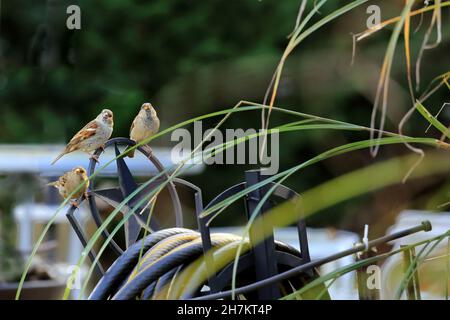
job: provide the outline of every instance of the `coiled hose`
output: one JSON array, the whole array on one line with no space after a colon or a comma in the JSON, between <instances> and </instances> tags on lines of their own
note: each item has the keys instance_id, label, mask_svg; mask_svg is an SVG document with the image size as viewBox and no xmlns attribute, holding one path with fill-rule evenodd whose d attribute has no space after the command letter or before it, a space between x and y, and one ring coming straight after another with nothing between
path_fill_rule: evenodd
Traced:
<instances>
[{"instance_id":1,"label":"coiled hose","mask_svg":"<svg viewBox=\"0 0 450 320\"><path fill-rule=\"evenodd\" d=\"M115 300L136 299L188 299L200 295L203 288L208 285L208 270L203 254L203 246L199 233L188 229L180 228L170 228L153 233L129 247L113 264L98 283L88 298L92 300L111 299ZM227 269L230 275L230 265L234 260L237 249L242 239L235 235L223 233L211 234L212 254L215 269L214 273L219 274ZM282 293L292 292L308 282L317 275L316 271L315 274L301 275L295 279L290 279L278 285ZM276 251L291 255L300 258L300 252L294 248L280 242L275 241ZM245 282L254 281L252 270L245 270L238 275L237 282ZM251 244L246 238L241 253L241 257L248 253ZM231 279L226 287L230 287ZM251 294L244 298L252 298Z\"/></svg>"}]
</instances>

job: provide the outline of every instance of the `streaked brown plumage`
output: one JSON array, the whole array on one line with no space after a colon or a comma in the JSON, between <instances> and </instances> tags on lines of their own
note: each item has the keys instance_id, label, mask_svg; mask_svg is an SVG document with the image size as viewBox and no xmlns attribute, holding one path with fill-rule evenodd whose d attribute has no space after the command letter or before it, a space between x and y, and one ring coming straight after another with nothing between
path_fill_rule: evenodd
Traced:
<instances>
[{"instance_id":1,"label":"streaked brown plumage","mask_svg":"<svg viewBox=\"0 0 450 320\"><path fill-rule=\"evenodd\" d=\"M52 186L58 189L60 195L65 199L70 196L70 200L77 199L82 195L85 194L89 186L89 182L86 170L82 167L77 167L70 171L65 173L56 181L52 182L47 185ZM79 187L81 183L86 182L82 187L71 196L69 195L73 192Z\"/></svg>"},{"instance_id":2,"label":"streaked brown plumage","mask_svg":"<svg viewBox=\"0 0 450 320\"><path fill-rule=\"evenodd\" d=\"M111 137L113 129L113 112L105 108L98 116L79 131L70 141L62 153L58 155L52 163L52 165L63 156L74 151L79 150L86 152L94 159L96 158L89 153L103 146L110 137Z\"/></svg>"}]
</instances>

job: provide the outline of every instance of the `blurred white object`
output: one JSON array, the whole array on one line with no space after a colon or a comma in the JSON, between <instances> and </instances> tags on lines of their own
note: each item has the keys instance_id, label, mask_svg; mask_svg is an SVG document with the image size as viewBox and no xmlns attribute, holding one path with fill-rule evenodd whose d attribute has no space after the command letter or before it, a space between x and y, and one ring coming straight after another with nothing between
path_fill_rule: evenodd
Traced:
<instances>
[{"instance_id":1,"label":"blurred white object","mask_svg":"<svg viewBox=\"0 0 450 320\"><path fill-rule=\"evenodd\" d=\"M27 257L30 255L35 243L34 225L46 225L52 218L58 210L59 205L53 205L30 202L20 204L14 208L14 217L18 227L18 250ZM68 234L64 234L65 239L62 242L66 242L68 247L62 251L68 253L63 259L63 264L58 264L58 270L68 270L63 272L59 277L68 277L71 273L70 266L76 266L79 259L83 251L83 247L75 232L70 226L69 222L65 215L69 208L69 206L62 208L55 218L54 225L64 225L68 230ZM82 204L79 209L74 213L83 231L88 218L88 212ZM72 293L73 297L78 297L78 290L73 289ZM60 247L62 239L57 239L57 245ZM82 269L80 276L84 274Z\"/></svg>"},{"instance_id":2,"label":"blurred white object","mask_svg":"<svg viewBox=\"0 0 450 320\"><path fill-rule=\"evenodd\" d=\"M41 144L37 145L0 144L0 174L17 173L33 173L48 177L57 177L77 166L81 166L88 168L89 162L89 158L86 153L79 151L73 153L69 156L63 157L56 165L51 165L53 158L63 150L65 146L56 144L56 145ZM156 168L151 164L147 158L137 151L136 156L131 162L127 160L127 164L134 176L145 177L153 175L157 173ZM158 148L153 148L154 155L158 158L166 169L175 168L176 163L172 161L170 148ZM183 175L197 174L203 171L206 166L203 164L197 164L183 169ZM100 161L100 165L105 164L115 157L114 148L108 148L101 156ZM113 176L117 175L117 167L114 163L102 170L99 174L101 176Z\"/></svg>"},{"instance_id":3,"label":"blurred white object","mask_svg":"<svg viewBox=\"0 0 450 320\"><path fill-rule=\"evenodd\" d=\"M387 234L391 234L407 228L415 226L426 220L430 221L432 225L432 230L428 232L419 232L392 242L394 250L400 249L400 245L409 245L441 235L450 230L450 212L431 213L427 211L407 210L399 214L395 224L387 230ZM381 270L382 285L381 290L381 299L395 299L396 294L403 276L403 254L397 254L388 258L383 264ZM422 299L442 299L443 289L441 293L434 290L424 290L424 288L436 288L436 286L428 282L436 282L432 279L433 274L428 274L422 269L426 267L426 263L419 267L419 281L421 284L421 293ZM443 240L430 253L427 258L430 261L440 262L431 258L436 258L445 254L447 250L447 239ZM416 256L425 245L419 245L415 248ZM440 279L440 285L445 286L444 279ZM444 267L446 260L442 259L441 262ZM425 252L430 249L433 244L430 244ZM427 273L436 273L436 269Z\"/></svg>"},{"instance_id":4,"label":"blurred white object","mask_svg":"<svg viewBox=\"0 0 450 320\"><path fill-rule=\"evenodd\" d=\"M360 241L359 236L355 233L341 230L315 229L308 228L307 230L309 249L311 260L319 259L353 247L354 244ZM329 288L330 297L334 300L343 300L358 299L358 295L355 283L355 273L351 272L339 277ZM275 239L299 249L298 229L294 227L288 227L275 230L274 235ZM320 274L323 275L355 262L354 256L350 255L324 265L320 267ZM234 227L229 227L225 228L212 228L211 233L223 232L235 234L241 236L243 229Z\"/></svg>"},{"instance_id":5,"label":"blurred white object","mask_svg":"<svg viewBox=\"0 0 450 320\"><path fill-rule=\"evenodd\" d=\"M308 228L307 230L309 249L311 260L315 260L326 257L353 247L355 243L360 241L359 236L355 233L341 230L317 229ZM355 284L356 280L354 271L339 277L329 288L330 297L334 300L348 300L357 299L358 295ZM275 238L299 249L298 235L297 228L292 227L275 230ZM354 256L350 255L321 266L319 270L321 275L327 274L347 265L351 264L355 262Z\"/></svg>"},{"instance_id":6,"label":"blurred white object","mask_svg":"<svg viewBox=\"0 0 450 320\"><path fill-rule=\"evenodd\" d=\"M58 209L59 205L53 205L29 202L20 204L14 208L14 216L18 226L18 247L19 251L28 254L30 253L33 247L35 238L33 230L35 224L47 224ZM75 232L69 227L67 256L64 261L75 265L83 249L82 245ZM55 219L54 224L65 224L70 227L69 222L65 215L69 208L67 205L66 207L62 208ZM84 206L80 206L76 213L76 217L83 228L88 217L88 212L84 208Z\"/></svg>"}]
</instances>

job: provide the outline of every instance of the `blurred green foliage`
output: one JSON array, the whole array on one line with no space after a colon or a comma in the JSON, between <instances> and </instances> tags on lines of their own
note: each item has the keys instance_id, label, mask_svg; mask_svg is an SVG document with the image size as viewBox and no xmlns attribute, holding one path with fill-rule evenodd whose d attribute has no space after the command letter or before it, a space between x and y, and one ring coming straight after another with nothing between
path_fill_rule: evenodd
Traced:
<instances>
[{"instance_id":1,"label":"blurred green foliage","mask_svg":"<svg viewBox=\"0 0 450 320\"><path fill-rule=\"evenodd\" d=\"M261 102L296 19L299 1L254 0L232 1L156 0L152 1L124 0L34 0L2 0L0 39L0 143L63 143L104 107L110 107L115 113L115 136L127 136L131 121L143 101L151 101L157 108L164 128L194 116L230 107L243 99ZM368 126L379 70L392 28L387 28L358 44L355 65L351 66L352 39L350 33L364 31L367 15L365 5L326 26L306 40L287 61L276 105ZM334 132L307 132L283 135L281 142L281 169L285 169L327 149L367 135L341 134ZM374 162L367 151L363 151L327 161L305 171L289 181L290 186L300 192L330 178ZM353 216L363 211L375 221L378 209L387 212L399 209L393 205L386 207L376 205L377 195L343 205L335 211L327 212L310 221L316 225L332 225L339 221L346 226L361 225ZM399 44L394 67L388 116L388 130L394 130L409 105L403 50ZM245 166L215 166L191 180L204 188L207 201L227 186L242 180ZM449 24L443 24L443 43L436 49L425 53L422 71L422 90L435 76L446 72L449 44ZM227 123L227 127L260 127L260 113L254 112L233 117ZM68 30L65 25L67 7L77 3L81 9L81 30ZM371 1L382 6L383 20L398 15L403 1ZM419 117L413 117L407 129L409 134L423 135L427 124ZM427 104L433 112L438 110L449 93L440 89ZM416 54L429 19L427 14L420 30L413 36L412 46ZM349 1L329 1L313 22ZM379 157L393 156L407 151L405 147L388 147ZM271 124L297 120L274 113ZM414 187L403 199L411 202L418 191ZM169 137L165 137L154 143L169 146ZM443 115L443 122L448 123L449 113ZM444 11L443 21L448 20L448 10ZM219 119L206 123L213 126ZM418 23L418 18L413 20L414 28Z\"/></svg>"}]
</instances>

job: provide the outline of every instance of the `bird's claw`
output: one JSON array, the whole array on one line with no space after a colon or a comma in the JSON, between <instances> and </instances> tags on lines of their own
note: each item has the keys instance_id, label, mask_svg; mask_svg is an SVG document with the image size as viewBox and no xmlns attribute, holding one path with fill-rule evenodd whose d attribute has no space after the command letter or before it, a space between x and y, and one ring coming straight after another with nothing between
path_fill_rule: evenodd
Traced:
<instances>
[{"instance_id":1,"label":"bird's claw","mask_svg":"<svg viewBox=\"0 0 450 320\"><path fill-rule=\"evenodd\" d=\"M97 155L91 155L89 159L96 161L98 164L99 162L99 156Z\"/></svg>"},{"instance_id":2,"label":"bird's claw","mask_svg":"<svg viewBox=\"0 0 450 320\"><path fill-rule=\"evenodd\" d=\"M79 205L77 201L73 200L71 200L71 205L77 208L78 210L79 206Z\"/></svg>"}]
</instances>

